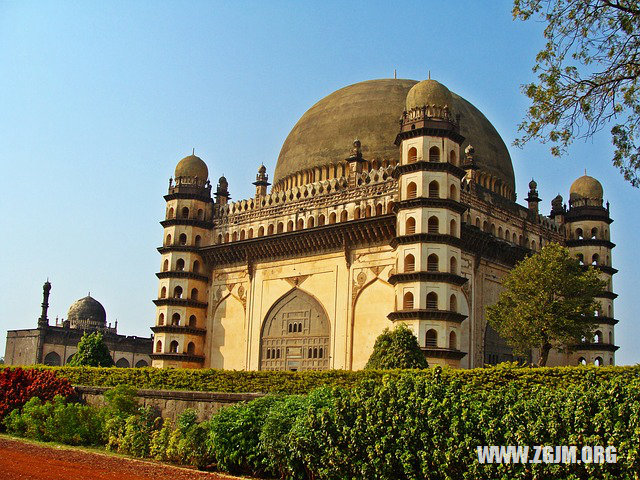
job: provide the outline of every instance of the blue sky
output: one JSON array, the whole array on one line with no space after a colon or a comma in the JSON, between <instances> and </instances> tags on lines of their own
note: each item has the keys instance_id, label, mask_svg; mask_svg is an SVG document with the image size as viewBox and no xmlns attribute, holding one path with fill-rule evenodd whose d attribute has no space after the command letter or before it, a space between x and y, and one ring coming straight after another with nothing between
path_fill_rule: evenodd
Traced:
<instances>
[{"instance_id":1,"label":"blue sky","mask_svg":"<svg viewBox=\"0 0 640 480\"><path fill-rule=\"evenodd\" d=\"M192 2L75 2L0 2L0 163L3 180L0 198L0 249L3 266L0 275L0 336L3 350L6 329L35 327L40 308L42 283L49 277L52 283L50 318L65 317L69 305L89 292L106 307L109 322L118 320L120 333L148 336L153 319L160 256L156 250L162 239L163 196L177 161L194 149L208 163L211 179L226 175L234 199L251 197L255 172L262 161L271 175L283 140L299 118L313 103L340 87L368 79L393 77L423 79L429 74L478 107L495 126L509 146L517 136L517 126L529 104L519 86L532 79L531 63L543 43L541 23L512 21L510 1L412 2L286 2L282 1ZM551 158L546 147L534 143L521 150L510 146L521 204L532 176L538 181L543 213L549 213L551 199L560 192L567 199L570 184L586 170L602 182L612 213L613 264L621 271L614 278L614 290L620 295L615 305L618 364L636 364L640 359L640 326L634 321L638 303L636 284L640 261L634 246L640 219L637 208L640 191L629 186L611 164L612 146L606 130L591 140L576 142L565 159Z\"/></svg>"}]
</instances>

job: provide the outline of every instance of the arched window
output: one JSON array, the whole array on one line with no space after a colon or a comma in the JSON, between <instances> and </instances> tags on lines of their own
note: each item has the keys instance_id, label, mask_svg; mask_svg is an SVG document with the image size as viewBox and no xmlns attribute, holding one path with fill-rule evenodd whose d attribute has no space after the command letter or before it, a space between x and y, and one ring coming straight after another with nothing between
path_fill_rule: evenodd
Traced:
<instances>
[{"instance_id":1,"label":"arched window","mask_svg":"<svg viewBox=\"0 0 640 480\"><path fill-rule=\"evenodd\" d=\"M176 270L179 271L183 271L185 266L185 261L181 258L179 258L176 262Z\"/></svg>"},{"instance_id":2,"label":"arched window","mask_svg":"<svg viewBox=\"0 0 640 480\"><path fill-rule=\"evenodd\" d=\"M284 229L284 225L283 222L278 222L277 227L277 233L283 233Z\"/></svg>"},{"instance_id":3,"label":"arched window","mask_svg":"<svg viewBox=\"0 0 640 480\"><path fill-rule=\"evenodd\" d=\"M451 331L449 337L449 349L457 350L457 341L455 332Z\"/></svg>"},{"instance_id":4,"label":"arched window","mask_svg":"<svg viewBox=\"0 0 640 480\"><path fill-rule=\"evenodd\" d=\"M178 325L180 324L180 320L181 318L179 313L174 313L172 316L172 325Z\"/></svg>"},{"instance_id":5,"label":"arched window","mask_svg":"<svg viewBox=\"0 0 640 480\"><path fill-rule=\"evenodd\" d=\"M169 267L169 262L166 258L163 264L163 272L164 272L168 271Z\"/></svg>"},{"instance_id":6,"label":"arched window","mask_svg":"<svg viewBox=\"0 0 640 480\"><path fill-rule=\"evenodd\" d=\"M595 332L594 337L594 343L603 343L603 341L602 332L598 330L598 331Z\"/></svg>"},{"instance_id":7,"label":"arched window","mask_svg":"<svg viewBox=\"0 0 640 480\"><path fill-rule=\"evenodd\" d=\"M197 323L197 319L195 315L191 315L189 318L189 326L192 327L196 327Z\"/></svg>"},{"instance_id":8,"label":"arched window","mask_svg":"<svg viewBox=\"0 0 640 480\"><path fill-rule=\"evenodd\" d=\"M170 344L169 352L172 353L178 353L178 350L179 346L178 342L174 340Z\"/></svg>"},{"instance_id":9,"label":"arched window","mask_svg":"<svg viewBox=\"0 0 640 480\"><path fill-rule=\"evenodd\" d=\"M250 228L248 231L248 238L251 239L252 239L254 234L253 229L254 228Z\"/></svg>"},{"instance_id":10,"label":"arched window","mask_svg":"<svg viewBox=\"0 0 640 480\"><path fill-rule=\"evenodd\" d=\"M453 312L457 312L457 298L453 293L450 297L449 306L449 310Z\"/></svg>"},{"instance_id":11,"label":"arched window","mask_svg":"<svg viewBox=\"0 0 640 480\"><path fill-rule=\"evenodd\" d=\"M456 201L458 196L457 189L454 184L450 186L449 194L449 198Z\"/></svg>"},{"instance_id":12,"label":"arched window","mask_svg":"<svg viewBox=\"0 0 640 480\"><path fill-rule=\"evenodd\" d=\"M439 232L439 221L437 217L433 216L429 218L428 223L428 233L431 234L438 234Z\"/></svg>"},{"instance_id":13,"label":"arched window","mask_svg":"<svg viewBox=\"0 0 640 480\"><path fill-rule=\"evenodd\" d=\"M439 260L437 255L436 254L432 254L428 256L427 261L427 271L439 271Z\"/></svg>"},{"instance_id":14,"label":"arched window","mask_svg":"<svg viewBox=\"0 0 640 480\"><path fill-rule=\"evenodd\" d=\"M578 361L578 365L586 365L587 363L586 359L584 357L580 357Z\"/></svg>"},{"instance_id":15,"label":"arched window","mask_svg":"<svg viewBox=\"0 0 640 480\"><path fill-rule=\"evenodd\" d=\"M189 217L189 208L187 207L183 207L181 213L182 218L186 218L185 219Z\"/></svg>"},{"instance_id":16,"label":"arched window","mask_svg":"<svg viewBox=\"0 0 640 480\"><path fill-rule=\"evenodd\" d=\"M427 296L427 309L438 309L438 297L436 293L434 292L430 292Z\"/></svg>"},{"instance_id":17,"label":"arched window","mask_svg":"<svg viewBox=\"0 0 640 480\"><path fill-rule=\"evenodd\" d=\"M169 233L166 237L166 243L164 244L168 245L171 245L172 239L172 237Z\"/></svg>"},{"instance_id":18,"label":"arched window","mask_svg":"<svg viewBox=\"0 0 640 480\"><path fill-rule=\"evenodd\" d=\"M404 263L404 272L411 272L415 271L415 259L414 255L410 254L409 254L405 256Z\"/></svg>"},{"instance_id":19,"label":"arched window","mask_svg":"<svg viewBox=\"0 0 640 480\"><path fill-rule=\"evenodd\" d=\"M596 357L595 362L594 360L594 365L597 366L603 366L603 361L601 357Z\"/></svg>"},{"instance_id":20,"label":"arched window","mask_svg":"<svg viewBox=\"0 0 640 480\"><path fill-rule=\"evenodd\" d=\"M304 229L304 219L300 218L297 221L297 230L301 230Z\"/></svg>"},{"instance_id":21,"label":"arched window","mask_svg":"<svg viewBox=\"0 0 640 480\"><path fill-rule=\"evenodd\" d=\"M166 287L163 286L160 293L160 298L166 298L167 292L167 291Z\"/></svg>"},{"instance_id":22,"label":"arched window","mask_svg":"<svg viewBox=\"0 0 640 480\"><path fill-rule=\"evenodd\" d=\"M174 288L173 297L174 298L182 298L182 296L183 290L181 286L177 286Z\"/></svg>"},{"instance_id":23,"label":"arched window","mask_svg":"<svg viewBox=\"0 0 640 480\"><path fill-rule=\"evenodd\" d=\"M262 226L260 226L258 230L258 237L260 237L264 236L264 227Z\"/></svg>"},{"instance_id":24,"label":"arched window","mask_svg":"<svg viewBox=\"0 0 640 480\"><path fill-rule=\"evenodd\" d=\"M171 207L168 212L167 218L172 219L174 218L174 214L175 214L173 207Z\"/></svg>"},{"instance_id":25,"label":"arched window","mask_svg":"<svg viewBox=\"0 0 640 480\"><path fill-rule=\"evenodd\" d=\"M432 162L440 162L440 151L438 147L434 146L429 149L429 161Z\"/></svg>"},{"instance_id":26,"label":"arched window","mask_svg":"<svg viewBox=\"0 0 640 480\"><path fill-rule=\"evenodd\" d=\"M158 318L158 325L164 325L164 319L165 321L164 313L160 313L159 317Z\"/></svg>"},{"instance_id":27,"label":"arched window","mask_svg":"<svg viewBox=\"0 0 640 480\"><path fill-rule=\"evenodd\" d=\"M596 253L597 254L593 254L592 259L592 265L598 265L599 263L599 255Z\"/></svg>"},{"instance_id":28,"label":"arched window","mask_svg":"<svg viewBox=\"0 0 640 480\"><path fill-rule=\"evenodd\" d=\"M186 245L187 243L187 238L186 234L182 233L179 237L179 244L182 245Z\"/></svg>"},{"instance_id":29,"label":"arched window","mask_svg":"<svg viewBox=\"0 0 640 480\"><path fill-rule=\"evenodd\" d=\"M194 241L195 246L200 246L201 244L201 237L200 235L196 235Z\"/></svg>"},{"instance_id":30,"label":"arched window","mask_svg":"<svg viewBox=\"0 0 640 480\"><path fill-rule=\"evenodd\" d=\"M407 199L412 199L417 197L417 186L414 182L410 182L407 186Z\"/></svg>"},{"instance_id":31,"label":"arched window","mask_svg":"<svg viewBox=\"0 0 640 480\"><path fill-rule=\"evenodd\" d=\"M331 212L329 216L329 224L335 224L336 222L336 214L335 212Z\"/></svg>"},{"instance_id":32,"label":"arched window","mask_svg":"<svg viewBox=\"0 0 640 480\"><path fill-rule=\"evenodd\" d=\"M162 341L158 340L156 343L156 350L155 348L156 353L161 353L162 351Z\"/></svg>"},{"instance_id":33,"label":"arched window","mask_svg":"<svg viewBox=\"0 0 640 480\"><path fill-rule=\"evenodd\" d=\"M426 339L425 343L427 348L437 348L437 332L433 329L431 329L426 332Z\"/></svg>"},{"instance_id":34,"label":"arched window","mask_svg":"<svg viewBox=\"0 0 640 480\"><path fill-rule=\"evenodd\" d=\"M413 163L417 161L417 150L415 147L411 147L408 151L408 163Z\"/></svg>"},{"instance_id":35,"label":"arched window","mask_svg":"<svg viewBox=\"0 0 640 480\"><path fill-rule=\"evenodd\" d=\"M449 230L449 234L453 236L457 236L457 225L455 219L452 219L450 222Z\"/></svg>"},{"instance_id":36,"label":"arched window","mask_svg":"<svg viewBox=\"0 0 640 480\"><path fill-rule=\"evenodd\" d=\"M307 223L307 227L309 228L313 228L315 225L315 220L313 216L312 216L308 218Z\"/></svg>"},{"instance_id":37,"label":"arched window","mask_svg":"<svg viewBox=\"0 0 640 480\"><path fill-rule=\"evenodd\" d=\"M591 231L591 238L595 239L596 237L597 239L598 230L595 226Z\"/></svg>"},{"instance_id":38,"label":"arched window","mask_svg":"<svg viewBox=\"0 0 640 480\"><path fill-rule=\"evenodd\" d=\"M412 217L408 217L405 224L405 233L406 235L410 235L415 234L416 226L416 222L414 218Z\"/></svg>"},{"instance_id":39,"label":"arched window","mask_svg":"<svg viewBox=\"0 0 640 480\"><path fill-rule=\"evenodd\" d=\"M457 265L457 261L455 257L453 255L450 259L450 263L449 272L453 274L457 274L458 272Z\"/></svg>"},{"instance_id":40,"label":"arched window","mask_svg":"<svg viewBox=\"0 0 640 480\"><path fill-rule=\"evenodd\" d=\"M361 217L361 212L360 207L356 207L354 210L354 219L360 219Z\"/></svg>"},{"instance_id":41,"label":"arched window","mask_svg":"<svg viewBox=\"0 0 640 480\"><path fill-rule=\"evenodd\" d=\"M406 310L410 310L414 308L414 298L412 293L407 291L404 295L403 300L403 309Z\"/></svg>"},{"instance_id":42,"label":"arched window","mask_svg":"<svg viewBox=\"0 0 640 480\"><path fill-rule=\"evenodd\" d=\"M273 224L269 224L267 230L267 235L273 235L274 231L274 226Z\"/></svg>"},{"instance_id":43,"label":"arched window","mask_svg":"<svg viewBox=\"0 0 640 480\"><path fill-rule=\"evenodd\" d=\"M428 188L428 194L429 198L438 198L440 197L439 190L439 184L438 182L434 180L434 181L430 182Z\"/></svg>"},{"instance_id":44,"label":"arched window","mask_svg":"<svg viewBox=\"0 0 640 480\"><path fill-rule=\"evenodd\" d=\"M193 342L189 342L187 348L187 354L194 355L195 355L195 345Z\"/></svg>"},{"instance_id":45,"label":"arched window","mask_svg":"<svg viewBox=\"0 0 640 480\"><path fill-rule=\"evenodd\" d=\"M379 202L376 206L376 215L382 215L383 213L383 205L380 203Z\"/></svg>"},{"instance_id":46,"label":"arched window","mask_svg":"<svg viewBox=\"0 0 640 480\"><path fill-rule=\"evenodd\" d=\"M320 214L318 218L318 226L324 226L325 224L325 216L322 214Z\"/></svg>"},{"instance_id":47,"label":"arched window","mask_svg":"<svg viewBox=\"0 0 640 480\"><path fill-rule=\"evenodd\" d=\"M204 218L204 213L202 209L198 209L197 213L197 217L199 220L203 220Z\"/></svg>"},{"instance_id":48,"label":"arched window","mask_svg":"<svg viewBox=\"0 0 640 480\"><path fill-rule=\"evenodd\" d=\"M198 290L195 288L194 287L191 291L191 299L197 301L198 299Z\"/></svg>"}]
</instances>

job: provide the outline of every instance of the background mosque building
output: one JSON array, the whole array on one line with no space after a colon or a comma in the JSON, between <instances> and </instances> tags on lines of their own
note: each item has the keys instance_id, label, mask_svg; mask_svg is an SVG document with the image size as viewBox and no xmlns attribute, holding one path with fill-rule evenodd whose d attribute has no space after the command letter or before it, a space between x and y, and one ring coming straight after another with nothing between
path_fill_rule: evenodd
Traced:
<instances>
[{"instance_id":1,"label":"background mosque building","mask_svg":"<svg viewBox=\"0 0 640 480\"><path fill-rule=\"evenodd\" d=\"M152 366L252 370L363 369L378 334L400 322L410 326L430 363L470 368L514 359L508 346L485 321L485 307L497 301L502 279L518 261L552 241L565 245L585 264L595 265L610 286L600 298L597 333L571 354L552 351L549 365L615 364L613 294L609 204L603 205L603 188L597 180L585 175L571 184L568 208L560 195L551 201L551 215L541 215L536 181L530 181L526 208L516 203L515 180L509 152L497 131L479 110L435 80L369 80L340 89L316 103L299 120L283 144L270 185L265 166L260 166L254 183L255 197L231 202L228 181L222 176L213 193L206 162L192 154L179 161L167 192L159 279Z\"/></svg>"},{"instance_id":2,"label":"background mosque building","mask_svg":"<svg viewBox=\"0 0 640 480\"><path fill-rule=\"evenodd\" d=\"M77 346L84 333L101 332L117 367L145 367L151 364L152 339L117 334L117 320L113 327L107 323L105 310L102 304L89 295L75 302L69 309L66 320L56 320L54 325L49 325L48 312L51 285L48 280L43 287L42 313L37 323L37 329L8 330L5 354L5 363L9 365L23 365L42 364L54 366L67 365L77 350Z\"/></svg>"}]
</instances>

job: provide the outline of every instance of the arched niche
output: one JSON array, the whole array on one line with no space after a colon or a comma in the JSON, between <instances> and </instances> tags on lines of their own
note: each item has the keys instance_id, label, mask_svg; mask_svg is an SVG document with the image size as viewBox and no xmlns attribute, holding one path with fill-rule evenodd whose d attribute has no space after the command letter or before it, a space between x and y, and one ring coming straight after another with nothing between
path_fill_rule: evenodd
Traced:
<instances>
[{"instance_id":1,"label":"arched niche","mask_svg":"<svg viewBox=\"0 0 640 480\"><path fill-rule=\"evenodd\" d=\"M330 323L327 315L322 305L313 297L300 289L295 288L283 296L272 306L264 320L261 333L260 350L260 370L288 370L292 371L309 370L323 370L329 368Z\"/></svg>"}]
</instances>

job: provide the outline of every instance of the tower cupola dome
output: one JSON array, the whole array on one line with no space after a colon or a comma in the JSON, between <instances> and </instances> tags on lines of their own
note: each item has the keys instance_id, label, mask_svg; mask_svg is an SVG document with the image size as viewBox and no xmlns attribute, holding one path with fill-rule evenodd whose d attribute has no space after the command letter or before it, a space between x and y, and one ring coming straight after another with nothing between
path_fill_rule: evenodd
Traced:
<instances>
[{"instance_id":1,"label":"tower cupola dome","mask_svg":"<svg viewBox=\"0 0 640 480\"><path fill-rule=\"evenodd\" d=\"M205 182L208 178L208 168L205 162L199 157L194 154L185 157L179 161L175 169L175 178L197 178L201 181Z\"/></svg>"}]
</instances>

